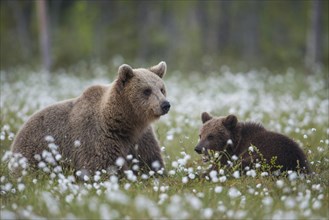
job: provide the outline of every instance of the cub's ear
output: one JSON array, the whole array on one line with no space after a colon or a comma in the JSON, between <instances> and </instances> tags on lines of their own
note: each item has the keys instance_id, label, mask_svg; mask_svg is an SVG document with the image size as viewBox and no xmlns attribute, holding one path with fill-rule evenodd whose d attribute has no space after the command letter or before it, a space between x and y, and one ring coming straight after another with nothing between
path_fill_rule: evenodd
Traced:
<instances>
[{"instance_id":1,"label":"cub's ear","mask_svg":"<svg viewBox=\"0 0 329 220\"><path fill-rule=\"evenodd\" d=\"M206 112L203 112L201 116L201 121L202 119L203 124L213 118L211 115Z\"/></svg>"},{"instance_id":2,"label":"cub's ear","mask_svg":"<svg viewBox=\"0 0 329 220\"><path fill-rule=\"evenodd\" d=\"M236 116L234 115L229 115L222 121L224 122L222 122L225 127L230 130L236 127L238 121Z\"/></svg>"},{"instance_id":3,"label":"cub's ear","mask_svg":"<svg viewBox=\"0 0 329 220\"><path fill-rule=\"evenodd\" d=\"M122 90L126 84L134 75L132 67L126 64L124 64L120 66L118 70L118 74L117 85L120 90Z\"/></svg>"},{"instance_id":4,"label":"cub's ear","mask_svg":"<svg viewBox=\"0 0 329 220\"><path fill-rule=\"evenodd\" d=\"M166 73L167 67L166 63L163 61L162 60L159 64L149 68L149 70L157 75L161 78L163 78L163 77Z\"/></svg>"}]
</instances>

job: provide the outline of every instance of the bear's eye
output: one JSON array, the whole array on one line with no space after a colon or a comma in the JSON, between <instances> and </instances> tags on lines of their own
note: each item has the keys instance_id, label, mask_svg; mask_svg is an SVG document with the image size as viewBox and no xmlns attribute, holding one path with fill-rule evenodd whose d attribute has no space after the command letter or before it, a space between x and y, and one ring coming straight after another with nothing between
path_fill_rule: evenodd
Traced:
<instances>
[{"instance_id":1,"label":"bear's eye","mask_svg":"<svg viewBox=\"0 0 329 220\"><path fill-rule=\"evenodd\" d=\"M160 88L162 89L160 90L162 94L165 94L165 89L164 88Z\"/></svg>"},{"instance_id":2,"label":"bear's eye","mask_svg":"<svg viewBox=\"0 0 329 220\"><path fill-rule=\"evenodd\" d=\"M208 135L207 137L208 138L206 139L210 141L214 139L214 136L212 135Z\"/></svg>"},{"instance_id":3,"label":"bear's eye","mask_svg":"<svg viewBox=\"0 0 329 220\"><path fill-rule=\"evenodd\" d=\"M146 96L150 96L152 92L152 89L148 88L146 89L144 89L143 94Z\"/></svg>"}]
</instances>

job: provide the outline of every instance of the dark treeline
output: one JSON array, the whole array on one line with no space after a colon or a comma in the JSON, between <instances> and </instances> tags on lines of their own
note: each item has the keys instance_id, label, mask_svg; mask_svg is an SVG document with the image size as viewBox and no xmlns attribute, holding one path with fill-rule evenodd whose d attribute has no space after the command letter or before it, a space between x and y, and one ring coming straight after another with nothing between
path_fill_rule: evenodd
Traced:
<instances>
[{"instance_id":1,"label":"dark treeline","mask_svg":"<svg viewBox=\"0 0 329 220\"><path fill-rule=\"evenodd\" d=\"M81 61L98 62L107 65L114 57L123 57L125 62L141 66L155 63L161 60L167 61L173 69L211 71L224 64L245 68L266 67L276 70L282 70L290 66L310 70L316 68L328 69L328 1L324 0L290 0L259 0L249 1L245 0L225 1L150 1L62 0L1 0L0 30L1 44L0 50L1 59L0 68L4 69L19 65L25 65L38 66L43 62L46 67L52 70L68 67Z\"/></svg>"}]
</instances>

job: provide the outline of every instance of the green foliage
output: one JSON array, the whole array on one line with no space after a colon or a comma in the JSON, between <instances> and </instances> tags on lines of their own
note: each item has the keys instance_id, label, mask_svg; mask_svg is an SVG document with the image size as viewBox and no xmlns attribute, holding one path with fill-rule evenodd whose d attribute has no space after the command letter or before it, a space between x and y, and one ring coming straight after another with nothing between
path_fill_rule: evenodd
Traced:
<instances>
[{"instance_id":1,"label":"green foliage","mask_svg":"<svg viewBox=\"0 0 329 220\"><path fill-rule=\"evenodd\" d=\"M156 60L165 60L177 69L202 71L206 72L217 70L222 64L233 65L240 71L245 71L253 67L259 67L266 66L273 70L282 71L291 66L302 69L306 50L306 39L310 26L311 2L307 1L162 1L155 2L145 1L81 1L48 1L48 11L53 70L69 67L81 61L92 62L96 60L103 64L108 65L108 61L119 55L123 57L130 63L150 63ZM6 69L19 65L38 66L39 60L39 49L38 21L36 15L36 6L34 1L1 0L0 31L1 43L0 52L1 58L0 69ZM328 68L328 1L322 1L321 38L321 61L326 71Z\"/></svg>"},{"instance_id":2,"label":"green foliage","mask_svg":"<svg viewBox=\"0 0 329 220\"><path fill-rule=\"evenodd\" d=\"M135 182L126 178L120 179L113 178L96 179L92 177L87 181L78 180L73 170L46 173L41 171L29 172L20 179L10 175L7 164L3 159L17 131L33 112L57 101L78 96L86 86L97 83L110 83L109 77L113 80L115 71L103 66L91 66L80 64L76 67L69 70L86 76L81 78L60 72L54 75L52 81L48 84L42 73L29 72L25 69L16 69L9 73L1 72L0 158L1 219L14 218L36 219L40 217L49 218L86 218L90 219L109 218L137 218L208 219L212 218L231 219L281 219L328 218L329 187L328 122L327 79L325 75L318 75L301 78L298 73L291 71L278 75L272 74L266 71L241 73L230 73L229 68L223 68L221 72L203 77L199 74L182 75L177 72L169 72L165 79L172 108L170 112L154 125L162 148L162 154L166 163L167 177L149 176L146 180L139 176ZM237 174L240 164L240 160L232 161L236 164L231 168L218 172L216 178L201 178L202 167L207 168L208 164L203 164L198 154L193 151L198 139L198 130L201 125L200 113L206 110L221 115L234 112L241 120L258 119L269 129L284 133L298 142L306 153L314 174L304 177L293 174L285 176L262 176L270 167L275 166L275 158L257 168L256 176ZM85 72L89 72L98 79L87 78Z\"/></svg>"}]
</instances>

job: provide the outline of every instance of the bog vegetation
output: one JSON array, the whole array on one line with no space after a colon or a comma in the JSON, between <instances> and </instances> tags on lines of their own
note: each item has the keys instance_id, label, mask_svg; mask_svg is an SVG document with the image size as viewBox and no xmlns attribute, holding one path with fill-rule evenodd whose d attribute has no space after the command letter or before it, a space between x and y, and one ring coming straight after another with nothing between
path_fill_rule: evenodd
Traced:
<instances>
[{"instance_id":1,"label":"bog vegetation","mask_svg":"<svg viewBox=\"0 0 329 220\"><path fill-rule=\"evenodd\" d=\"M278 75L272 73L265 69L246 72L232 72L229 67L223 66L215 72L204 75L193 73L183 75L178 71L169 70L165 80L172 109L154 125L161 145L162 152L166 165L167 177L158 176L153 172L138 176L134 176L133 172L127 172L125 178L121 179L115 176L103 179L100 172L94 176L80 180L76 178L79 174L56 165L49 167L44 163L40 163L38 172L23 172L24 176L17 178L10 176L7 164L10 154L9 149L15 135L22 124L35 111L57 101L78 96L87 86L98 83L109 83L116 76L108 74L109 69L103 66L94 66L88 69L84 66L77 66L69 70L70 74L63 71L55 73L50 83L41 72L28 72L19 68L1 72L1 82L0 151L1 219L22 218L34 219L39 218L100 218L104 219L117 218L132 219L136 218L219 219L271 218L278 219L308 218L327 219L329 202L329 164L328 79L326 75L321 73L302 77L292 68ZM261 122L267 129L283 133L297 141L307 155L313 175L305 176L290 171L286 176L269 175L262 165L256 166L245 172L234 169L220 169L216 172L212 172L204 179L201 174L209 164L204 164L200 156L193 151L198 141L198 130L201 125L200 115L204 110L217 115L235 114L243 121L251 120ZM76 77L72 73L87 75L82 72L91 72L94 78ZM19 165L25 167L25 160L20 160Z\"/></svg>"}]
</instances>

